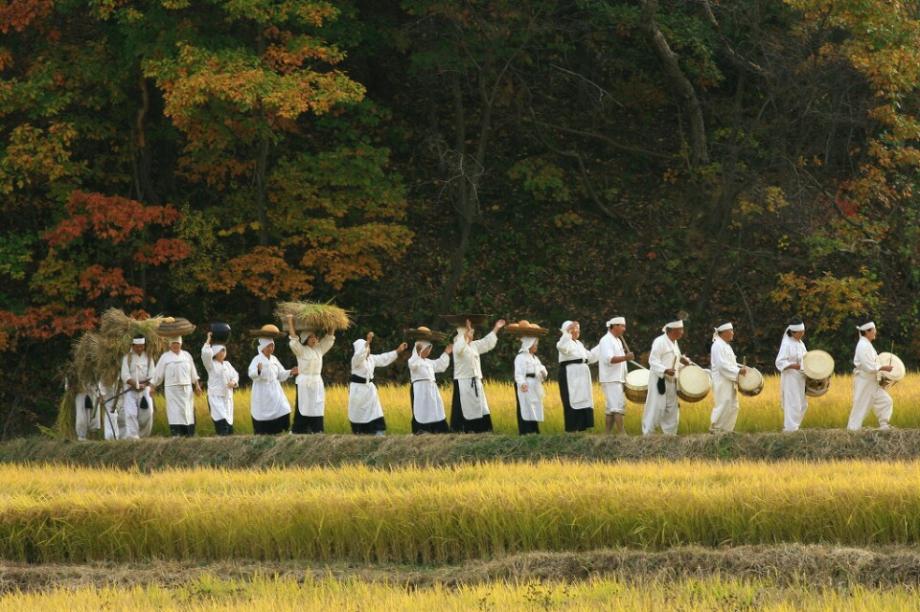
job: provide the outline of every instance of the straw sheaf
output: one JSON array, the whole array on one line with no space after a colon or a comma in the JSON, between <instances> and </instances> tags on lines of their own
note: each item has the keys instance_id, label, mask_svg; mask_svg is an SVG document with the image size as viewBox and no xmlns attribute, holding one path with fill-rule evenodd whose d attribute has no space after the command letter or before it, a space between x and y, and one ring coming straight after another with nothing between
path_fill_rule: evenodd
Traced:
<instances>
[{"instance_id":1,"label":"straw sheaf","mask_svg":"<svg viewBox=\"0 0 920 612\"><path fill-rule=\"evenodd\" d=\"M293 315L295 328L298 332L305 331L317 331L327 333L345 330L353 324L347 310L331 304L296 301L290 301L277 304L274 314L282 326L286 325L287 317Z\"/></svg>"},{"instance_id":2,"label":"straw sheaf","mask_svg":"<svg viewBox=\"0 0 920 612\"><path fill-rule=\"evenodd\" d=\"M538 325L529 322L525 320L521 320L521 321L507 325L503 331L511 336L520 337L541 337L547 335L549 330Z\"/></svg>"},{"instance_id":3,"label":"straw sheaf","mask_svg":"<svg viewBox=\"0 0 920 612\"><path fill-rule=\"evenodd\" d=\"M443 342L449 337L446 333L435 331L423 326L419 326L421 327L408 329L404 332L408 340L416 341Z\"/></svg>"}]
</instances>

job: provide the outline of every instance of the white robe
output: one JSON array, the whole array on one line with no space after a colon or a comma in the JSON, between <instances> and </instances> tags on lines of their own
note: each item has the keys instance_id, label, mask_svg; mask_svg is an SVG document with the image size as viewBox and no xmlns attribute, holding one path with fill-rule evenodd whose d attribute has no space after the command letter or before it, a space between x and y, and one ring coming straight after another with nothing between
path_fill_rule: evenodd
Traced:
<instances>
[{"instance_id":1,"label":"white robe","mask_svg":"<svg viewBox=\"0 0 920 612\"><path fill-rule=\"evenodd\" d=\"M351 371L352 375L365 379L366 383L359 383L351 382L349 386L348 413L350 422L359 424L368 423L384 416L376 386L373 381L375 367L384 367L394 362L399 355L396 350L381 354L370 354L364 349L356 352L351 361Z\"/></svg>"},{"instance_id":2,"label":"white robe","mask_svg":"<svg viewBox=\"0 0 920 612\"><path fill-rule=\"evenodd\" d=\"M624 386L627 367L626 360L613 364L609 361L614 357L625 357L626 353L622 339L607 332L593 351L598 355L598 378L605 396L605 414L625 414L626 400L624 392Z\"/></svg>"},{"instance_id":3,"label":"white robe","mask_svg":"<svg viewBox=\"0 0 920 612\"><path fill-rule=\"evenodd\" d=\"M226 358L222 363L213 359L213 353L211 345L206 344L202 347L201 354L202 361L208 374L207 393L209 408L211 417L213 421L225 420L229 425L233 425L234 417L234 394L230 384L239 385L239 374Z\"/></svg>"},{"instance_id":4,"label":"white robe","mask_svg":"<svg viewBox=\"0 0 920 612\"><path fill-rule=\"evenodd\" d=\"M125 437L131 439L149 436L152 430L154 405L149 386L140 388L140 383L152 380L155 373L155 365L145 351L138 355L132 351L123 356L120 376L124 391L122 403L125 426ZM140 408L143 399L147 400L147 409ZM134 387L128 385L128 380L134 380Z\"/></svg>"},{"instance_id":5,"label":"white robe","mask_svg":"<svg viewBox=\"0 0 920 612\"><path fill-rule=\"evenodd\" d=\"M97 399L103 424L104 439L108 440L119 439L126 439L127 435L123 405L123 395L118 397L117 387L109 387L101 382L97 383Z\"/></svg>"},{"instance_id":6,"label":"white robe","mask_svg":"<svg viewBox=\"0 0 920 612\"><path fill-rule=\"evenodd\" d=\"M569 405L573 409L594 409L592 379L589 364L599 361L597 351L588 351L580 340L574 340L569 332L563 332L556 346L559 352L558 359L559 363L575 360L585 360L587 363L573 364L566 366L565 373L568 390Z\"/></svg>"},{"instance_id":7,"label":"white robe","mask_svg":"<svg viewBox=\"0 0 920 612\"><path fill-rule=\"evenodd\" d=\"M450 364L450 355L443 352L438 359L434 360L422 357L413 350L413 355L408 362L413 396L413 415L416 421L421 424L427 424L442 421L446 419L445 409L435 379L435 374L445 372Z\"/></svg>"},{"instance_id":8,"label":"white robe","mask_svg":"<svg viewBox=\"0 0 920 612\"><path fill-rule=\"evenodd\" d=\"M101 426L101 409L98 390L92 386L88 385L75 395L75 432L79 440L85 440L90 431L98 431ZM87 398L92 406L90 410L86 410L86 404Z\"/></svg>"},{"instance_id":9,"label":"white robe","mask_svg":"<svg viewBox=\"0 0 920 612\"><path fill-rule=\"evenodd\" d=\"M290 405L281 385L285 381L290 377L290 370L284 368L278 359L273 355L267 357L260 351L252 360L248 368L248 375L253 382L251 397L251 406L250 410L252 418L258 421L270 421L290 414L291 410ZM261 374L258 367L261 363Z\"/></svg>"},{"instance_id":10,"label":"white robe","mask_svg":"<svg viewBox=\"0 0 920 612\"><path fill-rule=\"evenodd\" d=\"M879 367L878 355L872 343L866 337L860 337L854 354L853 403L847 427L848 430L857 431L861 429L864 420L871 407L877 418L881 428L887 428L893 409L893 401L889 394L878 385Z\"/></svg>"},{"instance_id":11,"label":"white robe","mask_svg":"<svg viewBox=\"0 0 920 612\"><path fill-rule=\"evenodd\" d=\"M453 345L453 351L454 363L453 376L457 383L461 408L464 419L469 420L478 419L490 414L488 404L482 383L481 355L493 349L497 343L497 337L494 332L490 332L482 338L468 343L463 333L458 332Z\"/></svg>"},{"instance_id":12,"label":"white robe","mask_svg":"<svg viewBox=\"0 0 920 612\"><path fill-rule=\"evenodd\" d=\"M517 398L520 405L521 416L522 420L542 422L544 418L544 408L543 401L545 394L542 382L547 379L548 373L538 357L525 349L517 354L514 363L514 378L516 385ZM521 386L527 384L527 390L523 391Z\"/></svg>"},{"instance_id":13,"label":"white robe","mask_svg":"<svg viewBox=\"0 0 920 612\"><path fill-rule=\"evenodd\" d=\"M152 384L157 387L163 386L166 404L167 420L170 425L193 425L195 422L193 385L200 380L192 357L189 352L182 350L178 354L168 350L160 357L155 370Z\"/></svg>"},{"instance_id":14,"label":"white robe","mask_svg":"<svg viewBox=\"0 0 920 612\"><path fill-rule=\"evenodd\" d=\"M806 379L804 372L800 369L786 369L791 365L795 364L802 365L802 361L807 350L804 342L784 335L781 346L774 364L780 373L780 379L782 406L784 414L784 423L783 432L793 432L798 430L807 410Z\"/></svg>"},{"instance_id":15,"label":"white robe","mask_svg":"<svg viewBox=\"0 0 920 612\"><path fill-rule=\"evenodd\" d=\"M323 362L323 356L334 346L335 336L331 332L320 338L314 347L302 344L298 337L291 337L288 342L292 352L297 359L298 374L295 380L297 387L297 410L302 416L313 417L324 417L325 394L324 383L321 375Z\"/></svg>"},{"instance_id":16,"label":"white robe","mask_svg":"<svg viewBox=\"0 0 920 612\"><path fill-rule=\"evenodd\" d=\"M648 390L642 418L642 427L643 435L652 435L658 426L666 435L676 435L679 423L679 407L676 380L677 372L681 365L680 360L681 354L677 341L671 341L666 334L662 333L653 342L649 357L649 377ZM657 387L659 379L665 379L665 395L660 394ZM666 369L675 369L675 376L669 376L665 375Z\"/></svg>"},{"instance_id":17,"label":"white robe","mask_svg":"<svg viewBox=\"0 0 920 612\"><path fill-rule=\"evenodd\" d=\"M714 404L711 416L711 432L730 432L734 430L739 410L736 384L740 371L735 354L730 344L720 337L716 337L712 344L710 357L711 361L710 371L711 375L714 399Z\"/></svg>"}]
</instances>

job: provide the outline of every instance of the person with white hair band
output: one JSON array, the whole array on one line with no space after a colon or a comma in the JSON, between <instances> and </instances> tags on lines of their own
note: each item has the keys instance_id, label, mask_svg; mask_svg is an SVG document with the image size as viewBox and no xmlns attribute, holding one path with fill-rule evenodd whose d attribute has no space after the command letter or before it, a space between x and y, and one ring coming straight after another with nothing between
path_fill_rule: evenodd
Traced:
<instances>
[{"instance_id":1,"label":"person with white hair band","mask_svg":"<svg viewBox=\"0 0 920 612\"><path fill-rule=\"evenodd\" d=\"M249 364L248 375L253 382L252 387L250 409L254 435L275 435L287 431L290 425L291 407L281 383L298 374L298 368L285 369L274 353L275 347L274 337L263 335L258 338L258 353ZM272 330L265 330L270 326L262 326L266 334Z\"/></svg>"},{"instance_id":2,"label":"person with white hair band","mask_svg":"<svg viewBox=\"0 0 920 612\"><path fill-rule=\"evenodd\" d=\"M879 372L889 372L893 369L892 365L880 366L877 352L872 343L877 336L877 329L874 322L867 321L856 327L860 336L855 350L854 361L853 392L853 403L847 427L849 431L859 431L868 412L871 408L878 420L879 429L886 431L892 429L889 422L893 411L893 400L884 388L880 387L878 378Z\"/></svg>"},{"instance_id":3,"label":"person with white hair band","mask_svg":"<svg viewBox=\"0 0 920 612\"><path fill-rule=\"evenodd\" d=\"M233 392L239 385L239 374L227 359L227 351L226 346L219 344L212 344L212 333L208 332L207 339L201 350L201 359L208 375L207 392L207 399L211 418L214 424L215 432L218 436L233 435L234 409L234 401Z\"/></svg>"},{"instance_id":4,"label":"person with white hair band","mask_svg":"<svg viewBox=\"0 0 920 612\"><path fill-rule=\"evenodd\" d=\"M565 321L560 328L561 336L557 343L559 368L559 389L563 408L564 428L566 432L576 432L594 428L594 417L593 385L589 365L598 361L597 351L588 351L579 339L580 335L580 325L578 321Z\"/></svg>"},{"instance_id":5,"label":"person with white hair band","mask_svg":"<svg viewBox=\"0 0 920 612\"><path fill-rule=\"evenodd\" d=\"M137 439L142 436L148 436L152 429L152 421L153 401L150 391L150 382L153 378L156 366L146 353L146 338L141 334L132 339L131 350L122 358L120 376L123 387L122 409L124 413L124 437L128 439ZM143 428L139 425L143 420Z\"/></svg>"},{"instance_id":6,"label":"person with white hair band","mask_svg":"<svg viewBox=\"0 0 920 612\"><path fill-rule=\"evenodd\" d=\"M438 359L429 359L433 346L429 339L418 339L414 344L412 355L408 362L410 377L410 400L412 408L412 419L411 426L413 434L432 433L451 433L447 422L445 408L436 383L436 374L445 372L450 365L451 345L447 345Z\"/></svg>"},{"instance_id":7,"label":"person with white hair band","mask_svg":"<svg viewBox=\"0 0 920 612\"><path fill-rule=\"evenodd\" d=\"M778 354L775 361L775 367L780 373L781 398L784 417L783 432L798 432L807 410L806 378L802 369L804 356L807 351L803 338L805 333L805 326L801 318L793 318L786 327Z\"/></svg>"},{"instance_id":8,"label":"person with white hair band","mask_svg":"<svg viewBox=\"0 0 920 612\"><path fill-rule=\"evenodd\" d=\"M626 409L626 398L624 392L624 387L627 370L627 362L635 359L635 355L625 347L624 336L626 329L626 319L621 316L616 316L606 322L607 332L594 350L598 353L598 378L605 397L605 432L609 434L614 431L618 434L624 434L624 420Z\"/></svg>"},{"instance_id":9,"label":"person with white hair band","mask_svg":"<svg viewBox=\"0 0 920 612\"><path fill-rule=\"evenodd\" d=\"M677 374L681 365L689 364L689 360L681 355L678 342L684 333L684 321L678 318L662 327L662 334L654 339L648 359L649 365L649 379L647 395L642 418L642 427L643 435L651 435L659 428L665 435L677 435L679 423L679 404L677 394Z\"/></svg>"},{"instance_id":10,"label":"person with white hair band","mask_svg":"<svg viewBox=\"0 0 920 612\"><path fill-rule=\"evenodd\" d=\"M533 434L539 434L539 423L544 420L544 410L543 401L545 393L543 387L543 383L549 375L536 353L539 341L537 337L529 336L522 336L521 341L521 346L514 362L514 376L516 395L518 430L520 435Z\"/></svg>"},{"instance_id":11,"label":"person with white hair band","mask_svg":"<svg viewBox=\"0 0 920 612\"><path fill-rule=\"evenodd\" d=\"M182 350L182 336L168 337L169 350L163 353L156 366L151 383L152 388L163 386L166 406L167 419L172 436L191 437L195 435L195 417L194 396L202 393L198 374L192 357L189 352Z\"/></svg>"},{"instance_id":12,"label":"person with white hair band","mask_svg":"<svg viewBox=\"0 0 920 612\"><path fill-rule=\"evenodd\" d=\"M454 366L453 370L454 386L452 399L451 430L457 433L481 433L493 431L490 411L482 382L481 355L493 349L497 343L497 333L506 323L504 319L497 320L492 330L481 339L476 340L472 321L467 319L464 326L457 325L453 348Z\"/></svg>"},{"instance_id":13,"label":"person with white hair band","mask_svg":"<svg viewBox=\"0 0 920 612\"><path fill-rule=\"evenodd\" d=\"M373 381L376 368L388 366L397 359L398 355L407 349L408 345L404 341L395 350L376 355L371 353L371 344L375 333L369 332L365 339L358 339L353 343L354 353L351 362L351 371L348 404L348 415L353 434L385 435L386 425L382 407L376 386Z\"/></svg>"},{"instance_id":14,"label":"person with white hair band","mask_svg":"<svg viewBox=\"0 0 920 612\"><path fill-rule=\"evenodd\" d=\"M286 317L286 326L289 336L289 347L297 359L298 374L295 380L296 397L294 415L291 434L311 434L324 432L325 386L322 378L323 356L334 346L335 336L331 330L320 338L312 330L296 331L293 314Z\"/></svg>"},{"instance_id":15,"label":"person with white hair band","mask_svg":"<svg viewBox=\"0 0 920 612\"><path fill-rule=\"evenodd\" d=\"M739 376L747 373L747 367L737 365L737 359L730 344L735 337L732 322L726 322L714 328L710 357L710 371L714 400L714 404L710 420L710 432L715 433L733 432L735 427L739 410L739 404L736 384Z\"/></svg>"}]
</instances>

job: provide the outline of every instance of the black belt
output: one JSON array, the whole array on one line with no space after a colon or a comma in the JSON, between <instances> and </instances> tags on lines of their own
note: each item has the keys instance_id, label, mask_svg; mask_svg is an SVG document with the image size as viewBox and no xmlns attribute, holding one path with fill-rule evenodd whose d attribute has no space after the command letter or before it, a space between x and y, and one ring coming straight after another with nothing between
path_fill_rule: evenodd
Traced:
<instances>
[{"instance_id":1,"label":"black belt","mask_svg":"<svg viewBox=\"0 0 920 612\"><path fill-rule=\"evenodd\" d=\"M368 379L363 378L352 374L350 377L350 382L360 384L366 384L369 382Z\"/></svg>"},{"instance_id":2,"label":"black belt","mask_svg":"<svg viewBox=\"0 0 920 612\"><path fill-rule=\"evenodd\" d=\"M536 374L534 373L528 373L524 375L528 378L536 378Z\"/></svg>"},{"instance_id":3,"label":"black belt","mask_svg":"<svg viewBox=\"0 0 920 612\"><path fill-rule=\"evenodd\" d=\"M587 359L574 359L576 360L571 360L558 363L560 367L566 367L570 365L577 364L586 364L588 363Z\"/></svg>"}]
</instances>

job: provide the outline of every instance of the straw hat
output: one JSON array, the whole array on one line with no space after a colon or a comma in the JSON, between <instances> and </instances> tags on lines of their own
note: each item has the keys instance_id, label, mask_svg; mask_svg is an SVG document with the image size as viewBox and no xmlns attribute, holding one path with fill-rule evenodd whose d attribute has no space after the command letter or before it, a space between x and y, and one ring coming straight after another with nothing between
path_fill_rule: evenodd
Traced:
<instances>
[{"instance_id":1,"label":"straw hat","mask_svg":"<svg viewBox=\"0 0 920 612\"><path fill-rule=\"evenodd\" d=\"M405 330L406 337L410 340L415 341L433 341L440 342L446 339L447 335L441 332L433 331L429 328L425 326L418 326L420 327Z\"/></svg>"},{"instance_id":2,"label":"straw hat","mask_svg":"<svg viewBox=\"0 0 920 612\"><path fill-rule=\"evenodd\" d=\"M162 337L170 337L185 336L191 334L197 327L185 318L171 318L173 319L160 324L155 332Z\"/></svg>"},{"instance_id":3,"label":"straw hat","mask_svg":"<svg viewBox=\"0 0 920 612\"><path fill-rule=\"evenodd\" d=\"M510 335L518 337L538 337L547 335L549 330L536 324L533 324L526 320L522 320L505 326L503 331Z\"/></svg>"},{"instance_id":4,"label":"straw hat","mask_svg":"<svg viewBox=\"0 0 920 612\"><path fill-rule=\"evenodd\" d=\"M454 327L466 327L466 321L469 320L473 326L477 326L486 324L492 316L488 314L479 314L462 313L458 314L451 314L441 315L441 317Z\"/></svg>"},{"instance_id":5,"label":"straw hat","mask_svg":"<svg viewBox=\"0 0 920 612\"><path fill-rule=\"evenodd\" d=\"M275 324L266 324L259 328L260 329L249 330L249 335L253 337L262 338L277 338L283 335L280 329Z\"/></svg>"}]
</instances>

